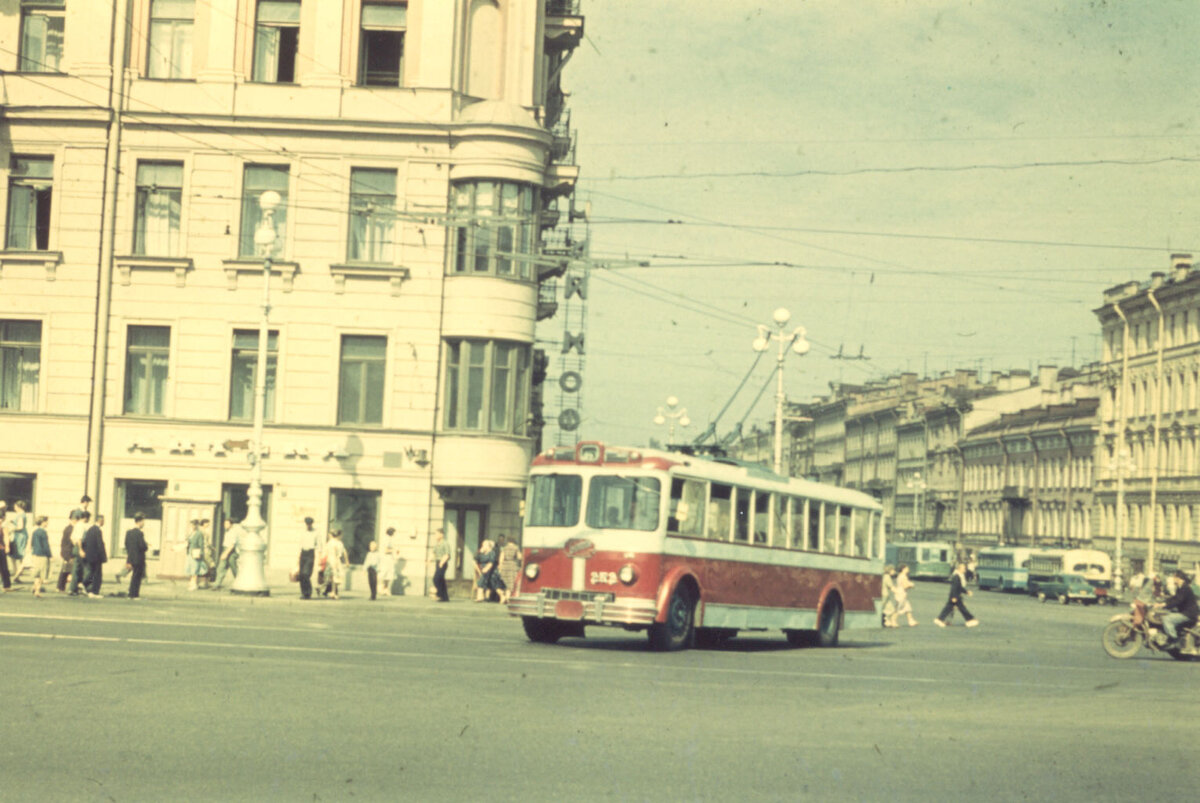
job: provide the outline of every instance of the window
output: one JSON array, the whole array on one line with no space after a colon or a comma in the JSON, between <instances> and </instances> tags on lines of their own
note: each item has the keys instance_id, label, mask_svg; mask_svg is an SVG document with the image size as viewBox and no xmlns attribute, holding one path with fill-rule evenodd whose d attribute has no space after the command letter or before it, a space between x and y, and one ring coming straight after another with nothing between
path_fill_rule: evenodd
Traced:
<instances>
[{"instance_id":1,"label":"window","mask_svg":"<svg viewBox=\"0 0 1200 803\"><path fill-rule=\"evenodd\" d=\"M229 418L233 420L252 420L254 413L256 388L259 330L235 330L233 338ZM278 332L273 330L268 333L267 352L266 389L264 415L265 421L272 421L275 399L277 364Z\"/></svg>"},{"instance_id":2,"label":"window","mask_svg":"<svg viewBox=\"0 0 1200 803\"><path fill-rule=\"evenodd\" d=\"M393 263L393 245L395 225L396 170L355 168L351 172L348 260L387 263Z\"/></svg>"},{"instance_id":3,"label":"window","mask_svg":"<svg viewBox=\"0 0 1200 803\"><path fill-rule=\"evenodd\" d=\"M195 0L152 0L150 15L149 54L146 74L151 78L166 79L179 79L190 78L192 74L192 37Z\"/></svg>"},{"instance_id":4,"label":"window","mask_svg":"<svg viewBox=\"0 0 1200 803\"><path fill-rule=\"evenodd\" d=\"M131 480L117 480L117 492L119 519L116 526L109 529L114 538L114 553L124 555L124 533L134 526L134 519L139 513L145 517L143 531L152 556L157 556L162 546L162 524L163 514L162 497L166 496L169 484L165 481Z\"/></svg>"},{"instance_id":5,"label":"window","mask_svg":"<svg viewBox=\"0 0 1200 803\"><path fill-rule=\"evenodd\" d=\"M330 526L341 530L343 543L347 551L350 564L361 564L368 550L369 543L377 538L378 511L381 492L375 491L333 489L330 493Z\"/></svg>"},{"instance_id":6,"label":"window","mask_svg":"<svg viewBox=\"0 0 1200 803\"><path fill-rule=\"evenodd\" d=\"M406 22L406 5L401 3L369 0L362 7L359 65L359 84L367 86L399 86L402 74L403 51Z\"/></svg>"},{"instance_id":7,"label":"window","mask_svg":"<svg viewBox=\"0 0 1200 803\"><path fill-rule=\"evenodd\" d=\"M37 321L20 321L6 320L0 322L0 410L33 411L37 406L41 343L41 323Z\"/></svg>"},{"instance_id":8,"label":"window","mask_svg":"<svg viewBox=\"0 0 1200 803\"><path fill-rule=\"evenodd\" d=\"M668 532L686 536L703 537L704 529L704 514L706 490L706 483L696 479L673 478L671 489L670 512L668 522Z\"/></svg>"},{"instance_id":9,"label":"window","mask_svg":"<svg viewBox=\"0 0 1200 803\"><path fill-rule=\"evenodd\" d=\"M387 338L379 336L343 335L341 342L341 358L338 411L338 424L382 425Z\"/></svg>"},{"instance_id":10,"label":"window","mask_svg":"<svg viewBox=\"0 0 1200 803\"><path fill-rule=\"evenodd\" d=\"M755 494L754 506L753 537L753 543L764 545L768 543L769 534L770 518L771 495L757 490Z\"/></svg>"},{"instance_id":11,"label":"window","mask_svg":"<svg viewBox=\"0 0 1200 803\"><path fill-rule=\"evenodd\" d=\"M647 477L597 476L590 479L586 521L588 526L597 529L628 529L652 531L658 527L658 517L661 500L661 487L658 479Z\"/></svg>"},{"instance_id":12,"label":"window","mask_svg":"<svg viewBox=\"0 0 1200 803\"><path fill-rule=\"evenodd\" d=\"M740 542L749 542L752 490L738 487L736 496L734 540Z\"/></svg>"},{"instance_id":13,"label":"window","mask_svg":"<svg viewBox=\"0 0 1200 803\"><path fill-rule=\"evenodd\" d=\"M788 510L789 498L784 496L778 496L774 508L772 545L785 548L789 547Z\"/></svg>"},{"instance_id":14,"label":"window","mask_svg":"<svg viewBox=\"0 0 1200 803\"><path fill-rule=\"evenodd\" d=\"M874 514L865 510L857 509L853 511L854 555L861 557L871 557L871 533Z\"/></svg>"},{"instance_id":15,"label":"window","mask_svg":"<svg viewBox=\"0 0 1200 803\"><path fill-rule=\"evenodd\" d=\"M526 526L537 526L573 527L578 523L582 490L582 481L580 475L564 475L553 474L532 476L529 487Z\"/></svg>"},{"instance_id":16,"label":"window","mask_svg":"<svg viewBox=\"0 0 1200 803\"><path fill-rule=\"evenodd\" d=\"M178 256L180 252L180 218L182 198L182 162L138 162L136 177L136 202L134 232L134 253L138 255L161 256Z\"/></svg>"},{"instance_id":17,"label":"window","mask_svg":"<svg viewBox=\"0 0 1200 803\"><path fill-rule=\"evenodd\" d=\"M512 183L482 181L455 184L452 191L453 254L450 261L450 272L454 274L483 274L527 280L536 276L529 256L534 250L536 219L535 210L536 188Z\"/></svg>"},{"instance_id":18,"label":"window","mask_svg":"<svg viewBox=\"0 0 1200 803\"><path fill-rule=\"evenodd\" d=\"M11 160L9 186L9 200L6 248L14 250L49 250L49 242L53 168L53 157L20 156L14 154Z\"/></svg>"},{"instance_id":19,"label":"window","mask_svg":"<svg viewBox=\"0 0 1200 803\"><path fill-rule=\"evenodd\" d=\"M148 415L163 415L168 366L170 339L170 327L150 326L128 326L124 401L125 414Z\"/></svg>"},{"instance_id":20,"label":"window","mask_svg":"<svg viewBox=\"0 0 1200 803\"><path fill-rule=\"evenodd\" d=\"M62 60L65 24L63 0L21 0L21 34L18 70L22 72L59 72Z\"/></svg>"},{"instance_id":21,"label":"window","mask_svg":"<svg viewBox=\"0 0 1200 803\"><path fill-rule=\"evenodd\" d=\"M286 229L287 197L289 170L288 166L246 165L244 169L242 209L239 254L244 257L260 257L255 244L255 233L263 217L260 201L261 194L269 189L279 193L281 200L272 217L278 235L270 256L277 258L283 254L284 233Z\"/></svg>"},{"instance_id":22,"label":"window","mask_svg":"<svg viewBox=\"0 0 1200 803\"><path fill-rule=\"evenodd\" d=\"M526 427L529 391L530 346L499 341L450 340L446 344L444 428L523 435Z\"/></svg>"},{"instance_id":23,"label":"window","mask_svg":"<svg viewBox=\"0 0 1200 803\"><path fill-rule=\"evenodd\" d=\"M299 36L300 0L259 0L255 33L253 73L252 80L258 82L281 83L291 83L295 81L295 70Z\"/></svg>"},{"instance_id":24,"label":"window","mask_svg":"<svg viewBox=\"0 0 1200 803\"><path fill-rule=\"evenodd\" d=\"M728 541L730 537L733 488L728 485L713 483L711 487L711 495L708 520L707 537L714 540Z\"/></svg>"}]
</instances>

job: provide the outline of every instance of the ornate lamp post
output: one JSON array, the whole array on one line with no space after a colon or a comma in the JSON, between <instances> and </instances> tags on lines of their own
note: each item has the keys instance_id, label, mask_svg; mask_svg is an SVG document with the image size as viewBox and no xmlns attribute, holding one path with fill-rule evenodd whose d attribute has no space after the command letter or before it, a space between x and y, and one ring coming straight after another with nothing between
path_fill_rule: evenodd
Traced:
<instances>
[{"instance_id":1,"label":"ornate lamp post","mask_svg":"<svg viewBox=\"0 0 1200 803\"><path fill-rule=\"evenodd\" d=\"M777 382L774 443L774 471L778 474L782 474L783 409L785 401L783 375L784 360L789 344L793 352L804 356L810 349L810 344L806 339L806 328L799 326L789 333L784 331L790 319L790 312L784 308L777 308L772 316L778 332L771 332L768 326L758 324L758 337L752 342L752 348L758 352L766 351L770 346L771 339L779 342L777 361Z\"/></svg>"},{"instance_id":2,"label":"ornate lamp post","mask_svg":"<svg viewBox=\"0 0 1200 803\"><path fill-rule=\"evenodd\" d=\"M259 199L262 218L255 232L255 245L263 256L263 284L262 315L259 328L255 382L255 392L252 448L249 458L251 469L247 515L241 526L242 531L238 541L239 571L232 587L233 593L263 596L269 596L270 590L265 578L264 556L266 544L263 534L267 526L262 514L262 463L266 392L267 357L269 332L271 257L276 239L274 214L282 199L278 192L269 190L262 193Z\"/></svg>"},{"instance_id":3,"label":"ornate lamp post","mask_svg":"<svg viewBox=\"0 0 1200 803\"><path fill-rule=\"evenodd\" d=\"M678 408L679 400L673 395L666 398L666 408L659 406L656 415L653 420L655 424L661 426L669 423L668 445L674 441L676 421L681 428L687 428L691 424L686 408Z\"/></svg>"},{"instance_id":4,"label":"ornate lamp post","mask_svg":"<svg viewBox=\"0 0 1200 803\"><path fill-rule=\"evenodd\" d=\"M920 540L920 530L923 523L918 516L918 500L928 486L926 482L919 471L914 473L906 483L906 487L912 491L913 541Z\"/></svg>"}]
</instances>

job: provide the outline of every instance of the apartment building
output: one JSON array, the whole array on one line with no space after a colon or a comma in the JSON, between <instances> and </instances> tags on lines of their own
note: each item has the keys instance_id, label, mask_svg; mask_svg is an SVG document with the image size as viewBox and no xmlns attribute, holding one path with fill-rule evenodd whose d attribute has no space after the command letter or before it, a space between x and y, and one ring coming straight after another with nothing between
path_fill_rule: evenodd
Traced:
<instances>
[{"instance_id":1,"label":"apartment building","mask_svg":"<svg viewBox=\"0 0 1200 803\"><path fill-rule=\"evenodd\" d=\"M1200 277L1189 254L1174 254L1169 272L1154 272L1148 281L1130 281L1105 291L1103 305L1094 311L1101 325L1104 372L1096 460L1098 522L1095 543L1121 555L1125 573L1139 569L1165 572L1181 566L1190 569L1200 558L1200 358Z\"/></svg>"},{"instance_id":2,"label":"apartment building","mask_svg":"<svg viewBox=\"0 0 1200 803\"><path fill-rule=\"evenodd\" d=\"M0 5L0 161L4 210L0 272L0 497L26 500L57 527L85 491L108 520L109 549L117 555L134 512L147 513L149 542L164 575L183 563L179 542L189 517L238 520L245 515L257 367L264 303L268 310L263 480L269 577L294 567L301 519L343 528L352 563L394 526L401 591L424 591L430 530L443 525L456 549L451 574L471 576L471 554L483 537L517 533L526 472L536 441L535 335L540 284L565 271L563 260L543 252L543 231L557 216L543 213L571 193L579 169L564 159L562 69L583 35L578 3L559 0L63 0L8 0Z\"/></svg>"}]
</instances>

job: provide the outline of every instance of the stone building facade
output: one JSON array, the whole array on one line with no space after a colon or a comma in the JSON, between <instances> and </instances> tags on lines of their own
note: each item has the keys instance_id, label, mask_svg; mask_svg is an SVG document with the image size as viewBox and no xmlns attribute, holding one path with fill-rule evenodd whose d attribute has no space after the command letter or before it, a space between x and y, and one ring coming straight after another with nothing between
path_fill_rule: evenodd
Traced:
<instances>
[{"instance_id":1,"label":"stone building facade","mask_svg":"<svg viewBox=\"0 0 1200 803\"><path fill-rule=\"evenodd\" d=\"M96 499L115 556L134 511L150 514L149 541L164 573L178 560L178 539L189 515L239 519L244 514L260 318L268 277L269 319L264 473L269 575L279 576L296 563L295 539L303 516L344 529L353 561L390 526L396 528L400 586L419 593L425 586L429 531L443 525L457 548L453 572L471 574L470 555L482 536L519 532L520 501L536 434L532 391L539 284L565 267L542 252L542 212L571 191L579 169L564 160L562 68L583 34L577 3L540 0L120 0L12 0L0 15L5 113L0 128L4 228L0 267L2 378L0 389L0 497L25 499L59 528L84 491ZM269 254L255 235L266 226L276 235Z\"/></svg>"}]
</instances>

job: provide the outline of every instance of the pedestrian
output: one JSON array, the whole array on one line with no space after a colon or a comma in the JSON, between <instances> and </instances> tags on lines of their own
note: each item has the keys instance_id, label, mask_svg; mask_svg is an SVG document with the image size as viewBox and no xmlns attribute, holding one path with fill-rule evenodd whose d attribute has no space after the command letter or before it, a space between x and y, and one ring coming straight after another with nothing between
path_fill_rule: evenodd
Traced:
<instances>
[{"instance_id":1,"label":"pedestrian","mask_svg":"<svg viewBox=\"0 0 1200 803\"><path fill-rule=\"evenodd\" d=\"M907 592L915 585L909 576L909 567L902 563L897 572L893 587L895 608L891 619L891 626L897 628L900 616L905 616L909 627L914 627L920 623L912 616L912 604Z\"/></svg>"},{"instance_id":2,"label":"pedestrian","mask_svg":"<svg viewBox=\"0 0 1200 803\"><path fill-rule=\"evenodd\" d=\"M13 510L9 512L5 524L9 531L9 550L12 561L11 578L13 582L20 582L20 578L26 568L25 561L28 551L29 533L27 527L26 503L19 499L14 502Z\"/></svg>"},{"instance_id":3,"label":"pedestrian","mask_svg":"<svg viewBox=\"0 0 1200 803\"><path fill-rule=\"evenodd\" d=\"M56 586L58 592L67 592L67 583L73 573L75 557L75 547L72 535L76 522L76 515L73 510L63 531L60 543L60 556L62 560Z\"/></svg>"},{"instance_id":4,"label":"pedestrian","mask_svg":"<svg viewBox=\"0 0 1200 803\"><path fill-rule=\"evenodd\" d=\"M43 583L49 580L50 574L50 563L52 555L48 534L44 528L49 518L45 516L38 516L35 520L35 528L30 536L29 553L25 563L33 569L33 595L39 598L43 596L41 592Z\"/></svg>"},{"instance_id":5,"label":"pedestrian","mask_svg":"<svg viewBox=\"0 0 1200 803\"><path fill-rule=\"evenodd\" d=\"M72 555L71 566L71 575L69 591L71 596L78 596L80 592L80 587L84 585L85 563L83 557L81 544L84 535L89 525L90 514L85 509L76 513L76 522L71 534Z\"/></svg>"},{"instance_id":6,"label":"pedestrian","mask_svg":"<svg viewBox=\"0 0 1200 803\"><path fill-rule=\"evenodd\" d=\"M498 590L501 604L506 604L509 596L515 589L521 564L521 556L520 549L514 539L510 540L504 534L498 537L499 553L497 570L498 574Z\"/></svg>"},{"instance_id":7,"label":"pedestrian","mask_svg":"<svg viewBox=\"0 0 1200 803\"><path fill-rule=\"evenodd\" d=\"M90 514L89 507L92 501L91 497L85 494L80 499L79 507L73 510L70 515L71 519L77 521L81 520L81 514L87 512Z\"/></svg>"},{"instance_id":8,"label":"pedestrian","mask_svg":"<svg viewBox=\"0 0 1200 803\"><path fill-rule=\"evenodd\" d=\"M496 575L497 555L496 547L493 541L486 538L480 546L475 558L477 570L476 591L475 602L491 601L492 592L496 590L496 586L498 579Z\"/></svg>"},{"instance_id":9,"label":"pedestrian","mask_svg":"<svg viewBox=\"0 0 1200 803\"><path fill-rule=\"evenodd\" d=\"M128 592L128 599L140 599L140 586L145 575L148 546L144 533L144 514L137 512L134 517L134 526L125 533L125 547L127 563L131 568Z\"/></svg>"},{"instance_id":10,"label":"pedestrian","mask_svg":"<svg viewBox=\"0 0 1200 803\"><path fill-rule=\"evenodd\" d=\"M398 551L395 527L388 527L379 549L380 553L378 574L379 590L380 596L388 597L392 596L392 587L395 580L395 568Z\"/></svg>"},{"instance_id":11,"label":"pedestrian","mask_svg":"<svg viewBox=\"0 0 1200 803\"><path fill-rule=\"evenodd\" d=\"M898 627L893 618L896 609L895 590L895 583L896 571L894 566L889 564L884 566L881 589L882 601L882 613L881 618L883 627Z\"/></svg>"},{"instance_id":12,"label":"pedestrian","mask_svg":"<svg viewBox=\"0 0 1200 803\"><path fill-rule=\"evenodd\" d=\"M199 589L201 576L207 574L208 568L204 560L205 539L200 519L191 520L192 531L187 540L188 557L186 569L189 579L188 591L193 591Z\"/></svg>"},{"instance_id":13,"label":"pedestrian","mask_svg":"<svg viewBox=\"0 0 1200 803\"><path fill-rule=\"evenodd\" d=\"M89 598L99 598L102 581L103 564L107 561L107 553L102 530L100 524L102 517L97 517L97 523L89 527L84 534L80 544L82 558L85 564L85 587ZM91 519L85 511L85 522Z\"/></svg>"},{"instance_id":14,"label":"pedestrian","mask_svg":"<svg viewBox=\"0 0 1200 803\"><path fill-rule=\"evenodd\" d=\"M433 553L434 572L433 581L437 602L449 602L448 591L445 577L450 557L450 546L446 543L444 529L438 528L435 532L435 543Z\"/></svg>"},{"instance_id":15,"label":"pedestrian","mask_svg":"<svg viewBox=\"0 0 1200 803\"><path fill-rule=\"evenodd\" d=\"M946 627L946 620L956 608L963 616L967 627L974 627L979 624L978 620L970 613L963 603L963 597L972 595L967 586L965 564L960 561L956 563L954 571L950 578L950 588L947 602L934 622L939 627Z\"/></svg>"},{"instance_id":16,"label":"pedestrian","mask_svg":"<svg viewBox=\"0 0 1200 803\"><path fill-rule=\"evenodd\" d=\"M8 538L8 529L6 525L7 503L0 499L0 583L5 593L12 591L10 573L8 563L8 551L9 547Z\"/></svg>"},{"instance_id":17,"label":"pedestrian","mask_svg":"<svg viewBox=\"0 0 1200 803\"><path fill-rule=\"evenodd\" d=\"M326 566L325 570L329 596L336 600L339 599L339 590L344 578L344 571L349 564L347 551L342 541L342 531L338 529L333 529L326 544L325 551Z\"/></svg>"},{"instance_id":18,"label":"pedestrian","mask_svg":"<svg viewBox=\"0 0 1200 803\"><path fill-rule=\"evenodd\" d=\"M312 595L312 575L314 571L316 560L317 536L314 526L314 518L305 516L304 521L305 528L300 535L299 544L298 579L302 599L310 599Z\"/></svg>"},{"instance_id":19,"label":"pedestrian","mask_svg":"<svg viewBox=\"0 0 1200 803\"><path fill-rule=\"evenodd\" d=\"M363 561L363 566L366 571L371 601L375 601L377 597L377 589L379 569L381 555L376 541L372 540L368 546L368 552Z\"/></svg>"},{"instance_id":20,"label":"pedestrian","mask_svg":"<svg viewBox=\"0 0 1200 803\"><path fill-rule=\"evenodd\" d=\"M235 525L230 518L226 518L223 523L223 531L221 547L222 550L218 558L214 590L221 588L226 574L230 572L235 579L238 571L238 546L241 528L234 529Z\"/></svg>"}]
</instances>

